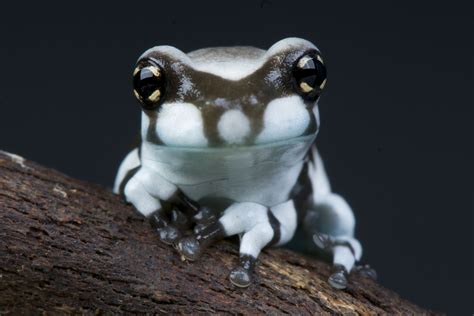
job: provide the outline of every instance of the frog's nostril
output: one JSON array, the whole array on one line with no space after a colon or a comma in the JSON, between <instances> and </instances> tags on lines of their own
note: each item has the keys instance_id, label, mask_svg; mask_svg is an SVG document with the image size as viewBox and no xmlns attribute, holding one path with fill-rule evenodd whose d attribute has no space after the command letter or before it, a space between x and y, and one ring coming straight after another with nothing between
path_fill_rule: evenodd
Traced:
<instances>
[{"instance_id":1,"label":"frog's nostril","mask_svg":"<svg viewBox=\"0 0 474 316\"><path fill-rule=\"evenodd\" d=\"M221 117L217 125L220 137L225 141L230 144L240 144L244 142L245 138L249 135L251 130L250 126L250 122L246 115L239 110L234 109L226 111Z\"/></svg>"}]
</instances>

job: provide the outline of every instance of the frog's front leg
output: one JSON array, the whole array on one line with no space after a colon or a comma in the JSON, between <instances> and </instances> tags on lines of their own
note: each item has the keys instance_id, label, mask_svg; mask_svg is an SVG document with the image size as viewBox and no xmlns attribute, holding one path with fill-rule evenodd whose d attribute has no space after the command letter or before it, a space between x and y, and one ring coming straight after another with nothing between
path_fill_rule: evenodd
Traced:
<instances>
[{"instance_id":1,"label":"frog's front leg","mask_svg":"<svg viewBox=\"0 0 474 316\"><path fill-rule=\"evenodd\" d=\"M270 208L259 204L251 202L236 203L232 205L225 210L220 218L192 236L182 239L178 244L178 249L182 255L188 259L193 260L197 258L204 248L208 246L211 242L224 237L236 235L240 235L240 256L239 263L230 273L230 279L233 284L240 287L246 287L251 284L253 271L259 254L264 247L274 244L281 244L286 242L291 239L294 234L297 223L296 212L294 206L293 201L288 201Z\"/></svg>"},{"instance_id":2,"label":"frog's front leg","mask_svg":"<svg viewBox=\"0 0 474 316\"><path fill-rule=\"evenodd\" d=\"M188 228L189 224L189 219L197 213L199 207L196 203L187 197L173 184L163 178L156 172L147 167L141 165L137 149L134 149L125 159L120 167L114 188L114 192L122 195L126 201L132 204L143 215L147 217L151 224L157 231L162 241L169 243L174 243L181 237L184 229Z\"/></svg>"}]
</instances>

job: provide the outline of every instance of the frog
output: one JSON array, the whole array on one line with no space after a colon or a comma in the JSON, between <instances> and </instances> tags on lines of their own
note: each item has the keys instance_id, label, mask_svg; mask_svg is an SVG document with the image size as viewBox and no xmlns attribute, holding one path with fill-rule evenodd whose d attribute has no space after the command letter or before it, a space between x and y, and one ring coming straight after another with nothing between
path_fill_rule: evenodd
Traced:
<instances>
[{"instance_id":1,"label":"frog","mask_svg":"<svg viewBox=\"0 0 474 316\"><path fill-rule=\"evenodd\" d=\"M255 266L262 250L268 247L286 245L300 229L315 247L332 256L333 270L328 279L329 284L336 289L346 289L351 271L360 271L375 278L375 271L368 266L356 266L362 255L362 246L354 236L355 216L347 201L332 190L315 140L320 128L319 101L327 82L327 69L320 50L308 40L294 37L278 41L266 50L249 46L211 47L185 53L175 47L163 45L148 49L138 58L133 71L133 93L141 108L141 143L126 155L117 172L113 190L148 220L162 242L172 245L184 260L196 261L211 244L226 237L239 236L239 260L229 274L230 283L243 289L253 283Z\"/></svg>"}]
</instances>

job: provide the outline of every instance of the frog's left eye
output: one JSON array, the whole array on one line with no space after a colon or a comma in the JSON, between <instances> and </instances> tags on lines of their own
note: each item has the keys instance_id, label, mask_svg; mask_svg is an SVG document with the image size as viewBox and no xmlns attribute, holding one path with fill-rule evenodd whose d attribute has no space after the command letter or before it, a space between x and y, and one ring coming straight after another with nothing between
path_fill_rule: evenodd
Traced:
<instances>
[{"instance_id":1,"label":"frog's left eye","mask_svg":"<svg viewBox=\"0 0 474 316\"><path fill-rule=\"evenodd\" d=\"M163 98L165 90L165 82L164 73L159 65L150 60L139 62L133 73L133 79L134 95L142 105L144 109L151 110L155 109L161 102Z\"/></svg>"},{"instance_id":2,"label":"frog's left eye","mask_svg":"<svg viewBox=\"0 0 474 316\"><path fill-rule=\"evenodd\" d=\"M299 58L296 62L293 69L293 80L296 91L304 98L310 101L314 101L318 98L325 86L327 79L326 68L320 55L316 52L312 53L309 53Z\"/></svg>"}]
</instances>

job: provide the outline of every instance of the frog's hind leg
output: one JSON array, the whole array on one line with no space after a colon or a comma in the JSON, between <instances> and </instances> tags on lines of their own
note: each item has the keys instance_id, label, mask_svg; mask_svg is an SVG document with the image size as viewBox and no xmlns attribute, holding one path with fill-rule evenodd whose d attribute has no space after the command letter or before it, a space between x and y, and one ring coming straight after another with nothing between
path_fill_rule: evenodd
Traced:
<instances>
[{"instance_id":1,"label":"frog's hind leg","mask_svg":"<svg viewBox=\"0 0 474 316\"><path fill-rule=\"evenodd\" d=\"M314 210L308 212L305 218L304 223L307 232L311 232L315 243L318 247L333 254L333 259L334 271L328 281L333 287L341 289L347 287L347 274L351 271L354 266L355 262L359 260L362 254L362 248L358 240L353 237L354 233L355 221L352 211L343 198L336 194L329 194L319 198Z\"/></svg>"},{"instance_id":2,"label":"frog's hind leg","mask_svg":"<svg viewBox=\"0 0 474 316\"><path fill-rule=\"evenodd\" d=\"M178 249L187 259L195 260L203 248L210 244L211 241L228 236L241 235L240 246L240 255L239 264L230 272L230 279L233 284L240 287L246 287L251 284L253 272L258 256L264 247L274 244L281 244L286 242L291 239L296 228L296 212L292 201L288 201L271 208L271 209L259 204L250 202L240 203L236 203L227 208L218 220L193 236L184 239L178 243Z\"/></svg>"},{"instance_id":3,"label":"frog's hind leg","mask_svg":"<svg viewBox=\"0 0 474 316\"><path fill-rule=\"evenodd\" d=\"M159 174L141 165L139 149L135 149L129 153L122 163L117 174L114 187L114 193L119 194L128 202L134 205L136 209L150 221L151 225L155 228L163 242L171 244L177 241L182 235L182 230L188 227L190 223L189 218L197 212L198 208L197 204L188 198L174 185L162 178Z\"/></svg>"},{"instance_id":4,"label":"frog's hind leg","mask_svg":"<svg viewBox=\"0 0 474 316\"><path fill-rule=\"evenodd\" d=\"M334 272L328 280L331 285L336 288L341 289L347 287L347 276L354 266L356 261L360 260L362 253L362 248L358 240L354 238L355 219L352 210L346 201L340 196L332 192L322 161L315 147L313 147L310 154L310 159L308 162L308 175L313 191L310 209L306 214L303 221L303 225L306 232L312 235L314 243L320 248L333 254L333 258Z\"/></svg>"}]
</instances>

